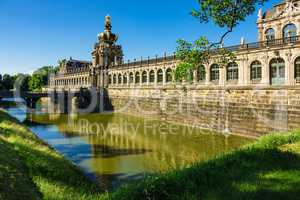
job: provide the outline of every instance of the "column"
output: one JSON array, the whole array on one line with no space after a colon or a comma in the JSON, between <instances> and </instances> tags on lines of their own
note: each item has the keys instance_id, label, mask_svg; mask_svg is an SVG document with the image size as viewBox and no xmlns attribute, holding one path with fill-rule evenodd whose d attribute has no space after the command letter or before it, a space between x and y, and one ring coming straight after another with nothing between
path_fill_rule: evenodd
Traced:
<instances>
[{"instance_id":1,"label":"column","mask_svg":"<svg viewBox=\"0 0 300 200\"><path fill-rule=\"evenodd\" d=\"M155 73L154 76L155 74L154 79L154 84L156 87L157 83L157 71L159 70L155 69L154 72Z\"/></svg>"},{"instance_id":2,"label":"column","mask_svg":"<svg viewBox=\"0 0 300 200\"><path fill-rule=\"evenodd\" d=\"M210 65L205 65L205 85L209 85L210 83Z\"/></svg>"},{"instance_id":3,"label":"column","mask_svg":"<svg viewBox=\"0 0 300 200\"><path fill-rule=\"evenodd\" d=\"M264 60L266 61L262 61L262 83L265 85L269 85L270 83L270 76L269 72L270 74L268 59Z\"/></svg>"},{"instance_id":4,"label":"column","mask_svg":"<svg viewBox=\"0 0 300 200\"><path fill-rule=\"evenodd\" d=\"M247 71L245 68L245 59L243 59L239 62L237 62L238 66L238 85L245 85L245 71Z\"/></svg>"},{"instance_id":5,"label":"column","mask_svg":"<svg viewBox=\"0 0 300 200\"><path fill-rule=\"evenodd\" d=\"M165 68L161 70L163 70L163 85L166 85L166 69Z\"/></svg>"},{"instance_id":6,"label":"column","mask_svg":"<svg viewBox=\"0 0 300 200\"><path fill-rule=\"evenodd\" d=\"M197 84L198 82L197 74L197 70L194 70L193 73L193 84Z\"/></svg>"},{"instance_id":7,"label":"column","mask_svg":"<svg viewBox=\"0 0 300 200\"><path fill-rule=\"evenodd\" d=\"M219 85L225 85L226 81L226 66L221 67L218 69L220 69L219 74L220 72L220 76Z\"/></svg>"},{"instance_id":8,"label":"column","mask_svg":"<svg viewBox=\"0 0 300 200\"><path fill-rule=\"evenodd\" d=\"M291 55L287 56L287 57L285 61L285 75L286 73L285 78L286 76L285 81L285 85L294 85L294 66L291 59L292 59L292 56Z\"/></svg>"},{"instance_id":9,"label":"column","mask_svg":"<svg viewBox=\"0 0 300 200\"><path fill-rule=\"evenodd\" d=\"M281 23L277 23L276 26L275 31L276 39L279 39L283 37L282 32L282 24Z\"/></svg>"}]
</instances>

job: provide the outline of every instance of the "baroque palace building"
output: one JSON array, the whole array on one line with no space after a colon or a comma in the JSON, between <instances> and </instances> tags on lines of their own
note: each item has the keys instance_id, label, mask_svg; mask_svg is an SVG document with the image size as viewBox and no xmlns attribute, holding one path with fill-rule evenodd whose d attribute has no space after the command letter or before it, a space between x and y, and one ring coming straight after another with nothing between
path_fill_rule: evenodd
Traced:
<instances>
[{"instance_id":1,"label":"baroque palace building","mask_svg":"<svg viewBox=\"0 0 300 200\"><path fill-rule=\"evenodd\" d=\"M179 83L182 84L190 84L197 87L242 86L294 86L300 83L300 1L285 0L264 13L259 9L257 24L258 30L258 42L252 43L245 43L243 38L238 46L226 47L236 53L237 58L235 62L231 63L226 67L220 67L215 63L219 55L214 55L209 64L199 67L193 74L193 83ZM142 58L133 62L124 62L122 47L116 44L118 37L111 32L111 21L109 16L106 16L104 32L98 35L98 40L94 47L92 54L92 62L71 59L61 64L59 72L50 78L50 89L78 90L80 88L101 87L116 88L122 88L135 86L144 87L166 87L174 85L173 78L173 71L179 61L175 55L144 59Z\"/></svg>"}]
</instances>

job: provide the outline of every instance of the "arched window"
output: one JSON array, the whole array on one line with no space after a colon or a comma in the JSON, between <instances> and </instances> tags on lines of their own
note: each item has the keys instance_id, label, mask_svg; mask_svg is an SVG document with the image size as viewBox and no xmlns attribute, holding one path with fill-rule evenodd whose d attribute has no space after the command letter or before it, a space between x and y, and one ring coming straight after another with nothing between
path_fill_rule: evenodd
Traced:
<instances>
[{"instance_id":1,"label":"arched window","mask_svg":"<svg viewBox=\"0 0 300 200\"><path fill-rule=\"evenodd\" d=\"M220 77L219 66L217 64L213 64L210 68L210 80L213 81L218 81Z\"/></svg>"},{"instance_id":2,"label":"arched window","mask_svg":"<svg viewBox=\"0 0 300 200\"><path fill-rule=\"evenodd\" d=\"M296 42L297 31L297 27L293 24L287 24L283 29L283 34L284 42Z\"/></svg>"},{"instance_id":3,"label":"arched window","mask_svg":"<svg viewBox=\"0 0 300 200\"><path fill-rule=\"evenodd\" d=\"M126 72L123 76L123 84L127 84L127 74Z\"/></svg>"},{"instance_id":4,"label":"arched window","mask_svg":"<svg viewBox=\"0 0 300 200\"><path fill-rule=\"evenodd\" d=\"M287 24L283 29L283 37L286 38L297 36L297 29L295 25L291 23L292 24Z\"/></svg>"},{"instance_id":5,"label":"arched window","mask_svg":"<svg viewBox=\"0 0 300 200\"><path fill-rule=\"evenodd\" d=\"M300 57L297 57L294 64L295 70L295 78L297 81L298 83L300 80Z\"/></svg>"},{"instance_id":6,"label":"arched window","mask_svg":"<svg viewBox=\"0 0 300 200\"><path fill-rule=\"evenodd\" d=\"M194 79L193 70L188 70L186 74L186 79L185 80L191 83Z\"/></svg>"},{"instance_id":7,"label":"arched window","mask_svg":"<svg viewBox=\"0 0 300 200\"><path fill-rule=\"evenodd\" d=\"M251 72L250 76L251 80L260 80L262 77L262 71L261 62L256 60L257 61L252 62L251 66L250 67Z\"/></svg>"},{"instance_id":8,"label":"arched window","mask_svg":"<svg viewBox=\"0 0 300 200\"><path fill-rule=\"evenodd\" d=\"M147 71L143 71L142 74L142 83L147 83Z\"/></svg>"},{"instance_id":9,"label":"arched window","mask_svg":"<svg viewBox=\"0 0 300 200\"><path fill-rule=\"evenodd\" d=\"M265 38L267 41L271 41L275 39L275 32L273 28L270 28L266 30L265 34Z\"/></svg>"},{"instance_id":10,"label":"arched window","mask_svg":"<svg viewBox=\"0 0 300 200\"><path fill-rule=\"evenodd\" d=\"M135 83L140 83L140 74L141 73L137 72L135 74Z\"/></svg>"},{"instance_id":11,"label":"arched window","mask_svg":"<svg viewBox=\"0 0 300 200\"><path fill-rule=\"evenodd\" d=\"M129 77L129 83L134 83L134 77L133 72L130 72Z\"/></svg>"},{"instance_id":12,"label":"arched window","mask_svg":"<svg viewBox=\"0 0 300 200\"><path fill-rule=\"evenodd\" d=\"M166 71L166 82L172 82L172 69L168 68Z\"/></svg>"},{"instance_id":13,"label":"arched window","mask_svg":"<svg viewBox=\"0 0 300 200\"><path fill-rule=\"evenodd\" d=\"M155 74L154 70L151 70L149 74L149 81L150 83L154 83L155 79Z\"/></svg>"},{"instance_id":14,"label":"arched window","mask_svg":"<svg viewBox=\"0 0 300 200\"><path fill-rule=\"evenodd\" d=\"M275 58L270 61L270 84L273 85L280 85L284 84L285 80L285 61L281 58Z\"/></svg>"},{"instance_id":15,"label":"arched window","mask_svg":"<svg viewBox=\"0 0 300 200\"><path fill-rule=\"evenodd\" d=\"M118 76L118 84L122 84L122 75L120 73Z\"/></svg>"},{"instance_id":16,"label":"arched window","mask_svg":"<svg viewBox=\"0 0 300 200\"><path fill-rule=\"evenodd\" d=\"M157 72L157 81L158 83L162 83L163 81L163 70L161 69L160 68Z\"/></svg>"},{"instance_id":17,"label":"arched window","mask_svg":"<svg viewBox=\"0 0 300 200\"><path fill-rule=\"evenodd\" d=\"M198 81L205 81L206 77L206 75L205 66L202 65L198 67L197 71L197 75Z\"/></svg>"},{"instance_id":18,"label":"arched window","mask_svg":"<svg viewBox=\"0 0 300 200\"><path fill-rule=\"evenodd\" d=\"M227 66L227 74L226 72L227 77L227 81L236 80L238 79L238 64L234 62L230 63Z\"/></svg>"},{"instance_id":19,"label":"arched window","mask_svg":"<svg viewBox=\"0 0 300 200\"><path fill-rule=\"evenodd\" d=\"M115 73L113 76L113 84L116 84L117 82L117 75Z\"/></svg>"}]
</instances>

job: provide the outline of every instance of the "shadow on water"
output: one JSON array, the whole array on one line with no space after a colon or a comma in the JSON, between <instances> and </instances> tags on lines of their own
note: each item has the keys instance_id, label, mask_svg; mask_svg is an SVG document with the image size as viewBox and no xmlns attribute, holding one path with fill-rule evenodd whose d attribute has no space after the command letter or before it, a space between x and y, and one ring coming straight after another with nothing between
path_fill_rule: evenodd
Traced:
<instances>
[{"instance_id":1,"label":"shadow on water","mask_svg":"<svg viewBox=\"0 0 300 200\"><path fill-rule=\"evenodd\" d=\"M134 149L116 148L106 145L93 145L93 153L99 157L99 156L103 158L109 158L121 156L132 155L138 155L148 153L153 151L151 150L147 150L142 148L140 149Z\"/></svg>"}]
</instances>

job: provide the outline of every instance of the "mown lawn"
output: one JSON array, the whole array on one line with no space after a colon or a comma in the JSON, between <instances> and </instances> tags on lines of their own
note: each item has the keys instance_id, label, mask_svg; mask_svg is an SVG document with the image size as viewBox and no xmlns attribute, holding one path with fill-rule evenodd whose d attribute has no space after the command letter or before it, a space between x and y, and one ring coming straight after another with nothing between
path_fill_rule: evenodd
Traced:
<instances>
[{"instance_id":1,"label":"mown lawn","mask_svg":"<svg viewBox=\"0 0 300 200\"><path fill-rule=\"evenodd\" d=\"M240 149L206 162L196 163L191 167L162 174L152 175L141 181L123 187L116 191L109 194L103 192L93 183L88 180L79 170L57 153L39 140L25 127L0 110L0 200L19 199L79 200L109 199L141 200L196 199L265 199L300 199L300 131L283 134L272 134L262 138L256 142Z\"/></svg>"}]
</instances>

